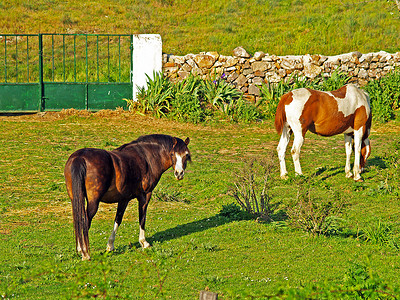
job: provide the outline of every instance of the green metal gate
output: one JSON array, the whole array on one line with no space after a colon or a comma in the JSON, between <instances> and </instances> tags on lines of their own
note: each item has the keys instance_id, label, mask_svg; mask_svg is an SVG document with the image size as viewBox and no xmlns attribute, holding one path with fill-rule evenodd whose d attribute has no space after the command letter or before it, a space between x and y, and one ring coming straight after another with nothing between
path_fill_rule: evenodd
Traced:
<instances>
[{"instance_id":1,"label":"green metal gate","mask_svg":"<svg viewBox=\"0 0 400 300\"><path fill-rule=\"evenodd\" d=\"M132 65L132 35L90 34L23 34L15 35L7 34L0 36L0 112L20 112L60 110L65 108L86 109L90 110L111 109L126 106L124 98L132 99L132 83L131 79Z\"/></svg>"}]
</instances>

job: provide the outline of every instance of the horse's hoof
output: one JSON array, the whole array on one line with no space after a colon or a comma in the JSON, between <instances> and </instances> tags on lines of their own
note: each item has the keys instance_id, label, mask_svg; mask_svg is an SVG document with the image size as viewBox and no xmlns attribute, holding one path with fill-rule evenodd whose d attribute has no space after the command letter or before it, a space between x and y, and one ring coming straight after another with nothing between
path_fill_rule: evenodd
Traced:
<instances>
[{"instance_id":1,"label":"horse's hoof","mask_svg":"<svg viewBox=\"0 0 400 300\"><path fill-rule=\"evenodd\" d=\"M353 177L352 173L347 173L346 176L346 178L353 178Z\"/></svg>"},{"instance_id":2,"label":"horse's hoof","mask_svg":"<svg viewBox=\"0 0 400 300\"><path fill-rule=\"evenodd\" d=\"M107 245L106 251L111 252L115 250L114 246Z\"/></svg>"},{"instance_id":3,"label":"horse's hoof","mask_svg":"<svg viewBox=\"0 0 400 300\"><path fill-rule=\"evenodd\" d=\"M82 261L90 261L91 260L90 255L82 255Z\"/></svg>"},{"instance_id":4,"label":"horse's hoof","mask_svg":"<svg viewBox=\"0 0 400 300\"><path fill-rule=\"evenodd\" d=\"M286 180L289 178L287 174L282 175L281 176L280 175L281 179Z\"/></svg>"},{"instance_id":5,"label":"horse's hoof","mask_svg":"<svg viewBox=\"0 0 400 300\"><path fill-rule=\"evenodd\" d=\"M144 240L145 241L140 241L140 243L143 249L145 249L151 247L151 246L148 242Z\"/></svg>"},{"instance_id":6,"label":"horse's hoof","mask_svg":"<svg viewBox=\"0 0 400 300\"><path fill-rule=\"evenodd\" d=\"M354 179L355 182L363 182L365 181L361 178L357 179Z\"/></svg>"}]
</instances>

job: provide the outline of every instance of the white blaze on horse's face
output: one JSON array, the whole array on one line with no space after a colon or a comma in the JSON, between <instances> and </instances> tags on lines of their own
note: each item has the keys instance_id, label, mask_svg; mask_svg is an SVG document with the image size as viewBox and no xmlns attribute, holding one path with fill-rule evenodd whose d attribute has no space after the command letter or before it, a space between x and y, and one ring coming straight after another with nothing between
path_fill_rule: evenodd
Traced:
<instances>
[{"instance_id":1,"label":"white blaze on horse's face","mask_svg":"<svg viewBox=\"0 0 400 300\"><path fill-rule=\"evenodd\" d=\"M175 158L176 160L174 170L174 174L176 178L176 179L180 180L183 179L185 170L184 169L184 165L183 158L189 153L187 152L186 152L182 155L175 153Z\"/></svg>"}]
</instances>

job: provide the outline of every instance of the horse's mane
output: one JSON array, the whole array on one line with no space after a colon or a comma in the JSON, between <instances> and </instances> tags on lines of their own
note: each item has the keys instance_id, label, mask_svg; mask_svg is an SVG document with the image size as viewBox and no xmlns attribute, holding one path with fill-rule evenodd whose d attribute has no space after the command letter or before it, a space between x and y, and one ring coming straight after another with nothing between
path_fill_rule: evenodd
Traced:
<instances>
[{"instance_id":1,"label":"horse's mane","mask_svg":"<svg viewBox=\"0 0 400 300\"><path fill-rule=\"evenodd\" d=\"M120 151L124 149L129 146L132 146L141 144L146 143L153 144L162 145L167 148L171 148L173 145L173 137L169 136L170 135L158 134L153 134L149 135L145 135L141 136L135 140L132 141L121 146L116 149Z\"/></svg>"}]
</instances>

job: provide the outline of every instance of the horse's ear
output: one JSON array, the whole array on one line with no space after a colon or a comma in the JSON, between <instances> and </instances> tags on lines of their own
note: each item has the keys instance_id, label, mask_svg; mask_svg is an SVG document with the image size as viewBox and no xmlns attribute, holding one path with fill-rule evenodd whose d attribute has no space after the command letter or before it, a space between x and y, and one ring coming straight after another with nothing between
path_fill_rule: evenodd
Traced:
<instances>
[{"instance_id":1,"label":"horse's ear","mask_svg":"<svg viewBox=\"0 0 400 300\"><path fill-rule=\"evenodd\" d=\"M185 141L184 141L186 145L188 145L190 141L190 139L188 136Z\"/></svg>"},{"instance_id":2,"label":"horse's ear","mask_svg":"<svg viewBox=\"0 0 400 300\"><path fill-rule=\"evenodd\" d=\"M177 143L177 140L174 136L173 139L173 145L172 149L174 149Z\"/></svg>"}]
</instances>

